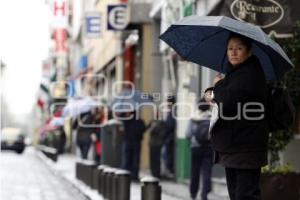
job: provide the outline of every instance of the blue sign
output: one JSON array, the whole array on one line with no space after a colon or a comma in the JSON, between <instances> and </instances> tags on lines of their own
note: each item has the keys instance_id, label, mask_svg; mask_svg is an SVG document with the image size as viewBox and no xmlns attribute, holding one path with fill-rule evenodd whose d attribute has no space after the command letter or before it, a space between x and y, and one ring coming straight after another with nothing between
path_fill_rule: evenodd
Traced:
<instances>
[{"instance_id":1,"label":"blue sign","mask_svg":"<svg viewBox=\"0 0 300 200\"><path fill-rule=\"evenodd\" d=\"M75 86L75 80L70 80L68 83L68 97L74 97L76 93Z\"/></svg>"},{"instance_id":2,"label":"blue sign","mask_svg":"<svg viewBox=\"0 0 300 200\"><path fill-rule=\"evenodd\" d=\"M85 30L86 34L86 37L90 37L94 38L95 37L99 37L101 34L101 17L100 13L94 12L90 12L85 14L85 21L86 26Z\"/></svg>"},{"instance_id":3,"label":"blue sign","mask_svg":"<svg viewBox=\"0 0 300 200\"><path fill-rule=\"evenodd\" d=\"M79 60L78 66L80 70L83 70L87 68L88 66L88 57L84 55L85 56L81 56Z\"/></svg>"},{"instance_id":4,"label":"blue sign","mask_svg":"<svg viewBox=\"0 0 300 200\"><path fill-rule=\"evenodd\" d=\"M127 27L128 23L128 12L127 5L125 4L119 4L117 5L108 5L107 10L107 29L110 30L123 30Z\"/></svg>"}]
</instances>

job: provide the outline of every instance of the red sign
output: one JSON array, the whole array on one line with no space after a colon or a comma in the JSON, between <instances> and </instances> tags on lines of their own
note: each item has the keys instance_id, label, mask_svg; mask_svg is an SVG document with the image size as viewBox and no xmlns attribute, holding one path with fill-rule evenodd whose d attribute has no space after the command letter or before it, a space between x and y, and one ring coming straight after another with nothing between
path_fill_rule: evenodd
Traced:
<instances>
[{"instance_id":1,"label":"red sign","mask_svg":"<svg viewBox=\"0 0 300 200\"><path fill-rule=\"evenodd\" d=\"M68 34L66 29L56 29L54 32L53 39L54 37L55 43L55 52L58 53L67 53L68 49L66 44L67 42Z\"/></svg>"},{"instance_id":2,"label":"red sign","mask_svg":"<svg viewBox=\"0 0 300 200\"><path fill-rule=\"evenodd\" d=\"M67 9L67 3L65 1L61 2L55 1L54 4L53 8L54 16L59 16L57 15L61 14L61 16L66 16L67 12L66 13Z\"/></svg>"},{"instance_id":3,"label":"red sign","mask_svg":"<svg viewBox=\"0 0 300 200\"><path fill-rule=\"evenodd\" d=\"M51 10L53 14L53 16L52 27L57 28L64 28L68 26L68 22L69 10L68 0L54 0L52 4L51 5Z\"/></svg>"}]
</instances>

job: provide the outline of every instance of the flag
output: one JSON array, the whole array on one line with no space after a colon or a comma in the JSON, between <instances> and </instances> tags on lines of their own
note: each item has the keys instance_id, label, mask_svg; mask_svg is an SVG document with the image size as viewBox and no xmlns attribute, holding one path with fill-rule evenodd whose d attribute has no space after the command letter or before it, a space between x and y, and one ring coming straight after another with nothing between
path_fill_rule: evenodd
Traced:
<instances>
[{"instance_id":1,"label":"flag","mask_svg":"<svg viewBox=\"0 0 300 200\"><path fill-rule=\"evenodd\" d=\"M49 95L50 93L49 88L45 85L42 83L40 85L40 89L44 92Z\"/></svg>"},{"instance_id":2,"label":"flag","mask_svg":"<svg viewBox=\"0 0 300 200\"><path fill-rule=\"evenodd\" d=\"M44 108L45 102L40 98L38 98L37 103L38 107L42 110L44 110Z\"/></svg>"}]
</instances>

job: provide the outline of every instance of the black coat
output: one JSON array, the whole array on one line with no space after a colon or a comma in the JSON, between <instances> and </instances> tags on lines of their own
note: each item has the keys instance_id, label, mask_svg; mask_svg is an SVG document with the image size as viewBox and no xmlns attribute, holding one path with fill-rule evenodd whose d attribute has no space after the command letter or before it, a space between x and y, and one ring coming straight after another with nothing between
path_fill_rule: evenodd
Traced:
<instances>
[{"instance_id":1,"label":"black coat","mask_svg":"<svg viewBox=\"0 0 300 200\"><path fill-rule=\"evenodd\" d=\"M146 127L144 121L140 119L136 119L132 118L134 119L124 120L123 123L124 127L124 131L123 140L130 144L140 144L141 140L143 139L143 135L146 129Z\"/></svg>"},{"instance_id":2,"label":"black coat","mask_svg":"<svg viewBox=\"0 0 300 200\"><path fill-rule=\"evenodd\" d=\"M175 116L174 118L173 114L171 110L167 115L167 117L164 124L165 131L163 132L165 132L164 139L163 139L165 144L168 144L174 142L175 137L176 125L177 124L176 121Z\"/></svg>"},{"instance_id":3,"label":"black coat","mask_svg":"<svg viewBox=\"0 0 300 200\"><path fill-rule=\"evenodd\" d=\"M149 142L150 146L162 146L163 142L163 138L165 135L166 128L165 127L165 122L161 120L152 120L150 124L148 125L150 136Z\"/></svg>"},{"instance_id":4,"label":"black coat","mask_svg":"<svg viewBox=\"0 0 300 200\"><path fill-rule=\"evenodd\" d=\"M240 119L224 119L221 115L228 117L236 116L238 112L238 104L240 104L241 108L247 103L252 102L262 103L263 107L253 106L246 107L249 109L264 109L267 101L267 87L264 73L260 65L259 60L254 56L250 56L245 62L234 68L230 65L231 70L227 74L225 78L217 83L214 88L214 99L219 107L219 118L212 129L211 133L212 145L215 151L228 153L266 151L267 150L268 134L268 128L266 119L264 118L257 120L250 120L242 115ZM258 112L247 113L248 116L253 117L265 116L265 112L260 111ZM241 115L244 109L241 109Z\"/></svg>"},{"instance_id":5,"label":"black coat","mask_svg":"<svg viewBox=\"0 0 300 200\"><path fill-rule=\"evenodd\" d=\"M99 125L97 121L95 120L95 116L91 113L90 112L83 115L82 114L80 118L76 118L76 121L74 125L72 125L77 127L77 135L76 140L77 144L82 143L90 143L92 142L91 138L91 134L93 133L97 133L97 125Z\"/></svg>"}]
</instances>

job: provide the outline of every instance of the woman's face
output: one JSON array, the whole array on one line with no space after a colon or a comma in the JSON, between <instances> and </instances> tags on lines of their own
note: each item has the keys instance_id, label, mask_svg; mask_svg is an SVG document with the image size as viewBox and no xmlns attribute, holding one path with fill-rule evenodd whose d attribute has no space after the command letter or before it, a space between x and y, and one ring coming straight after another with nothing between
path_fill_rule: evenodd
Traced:
<instances>
[{"instance_id":1,"label":"woman's face","mask_svg":"<svg viewBox=\"0 0 300 200\"><path fill-rule=\"evenodd\" d=\"M242 63L250 56L251 52L242 42L239 38L231 38L228 43L227 48L227 53L228 61L234 66L238 65Z\"/></svg>"}]
</instances>

